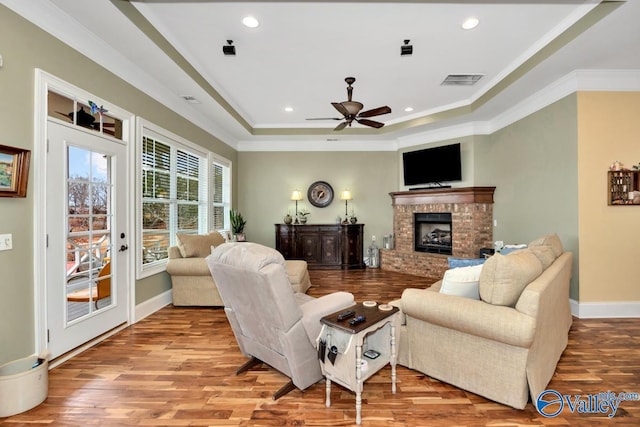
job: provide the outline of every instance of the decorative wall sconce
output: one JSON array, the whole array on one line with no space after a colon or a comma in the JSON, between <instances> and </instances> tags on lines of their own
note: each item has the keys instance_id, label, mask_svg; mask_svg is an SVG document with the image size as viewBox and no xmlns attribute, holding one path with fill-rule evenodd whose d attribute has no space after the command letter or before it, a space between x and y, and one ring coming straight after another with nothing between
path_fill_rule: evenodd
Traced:
<instances>
[{"instance_id":1,"label":"decorative wall sconce","mask_svg":"<svg viewBox=\"0 0 640 427\"><path fill-rule=\"evenodd\" d=\"M295 201L295 219L294 223L297 224L299 223L298 216L298 201L299 201L303 200L302 195L302 194L299 190L295 190L292 192L291 199L293 201Z\"/></svg>"}]
</instances>

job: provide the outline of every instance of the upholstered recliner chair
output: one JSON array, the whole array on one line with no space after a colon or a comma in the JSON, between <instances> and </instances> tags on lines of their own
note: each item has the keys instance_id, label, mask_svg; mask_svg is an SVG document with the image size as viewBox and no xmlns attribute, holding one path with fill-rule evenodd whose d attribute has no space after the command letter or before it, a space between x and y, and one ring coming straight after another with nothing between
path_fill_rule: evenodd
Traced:
<instances>
[{"instance_id":1,"label":"upholstered recliner chair","mask_svg":"<svg viewBox=\"0 0 640 427\"><path fill-rule=\"evenodd\" d=\"M337 292L316 299L303 293L295 293L291 287L285 266L285 260L278 251L255 243L226 243L215 248L206 260L224 304L226 314L242 353L251 359L236 372L240 374L258 363L263 362L289 377L291 381L274 394L274 400L289 392L296 387L302 390L323 379L315 345L321 326L319 321L321 317L354 304L353 294L345 292Z\"/></svg>"}]
</instances>

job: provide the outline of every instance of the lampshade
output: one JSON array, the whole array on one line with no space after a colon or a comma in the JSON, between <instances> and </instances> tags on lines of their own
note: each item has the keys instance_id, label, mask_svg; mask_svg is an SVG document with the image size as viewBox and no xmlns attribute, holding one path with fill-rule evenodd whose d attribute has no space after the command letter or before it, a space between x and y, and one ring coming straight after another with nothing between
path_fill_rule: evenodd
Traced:
<instances>
[{"instance_id":1,"label":"lampshade","mask_svg":"<svg viewBox=\"0 0 640 427\"><path fill-rule=\"evenodd\" d=\"M294 190L296 191L293 191L291 196L291 200L296 201L298 201L303 200L302 195L302 193L298 190Z\"/></svg>"},{"instance_id":2,"label":"lampshade","mask_svg":"<svg viewBox=\"0 0 640 427\"><path fill-rule=\"evenodd\" d=\"M352 200L352 196L350 191L349 190L346 190L342 191L340 198L342 200Z\"/></svg>"}]
</instances>

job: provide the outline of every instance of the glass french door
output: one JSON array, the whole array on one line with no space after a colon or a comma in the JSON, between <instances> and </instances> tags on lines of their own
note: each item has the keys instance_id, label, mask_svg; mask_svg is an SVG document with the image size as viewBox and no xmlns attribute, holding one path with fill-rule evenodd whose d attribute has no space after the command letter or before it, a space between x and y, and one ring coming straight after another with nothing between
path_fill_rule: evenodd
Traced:
<instances>
[{"instance_id":1,"label":"glass french door","mask_svg":"<svg viewBox=\"0 0 640 427\"><path fill-rule=\"evenodd\" d=\"M55 358L126 322L128 301L127 282L128 259L127 254L127 216L126 177L127 153L125 145L109 138L49 120L48 125L49 149L47 155L47 241L47 321L50 358Z\"/></svg>"}]
</instances>

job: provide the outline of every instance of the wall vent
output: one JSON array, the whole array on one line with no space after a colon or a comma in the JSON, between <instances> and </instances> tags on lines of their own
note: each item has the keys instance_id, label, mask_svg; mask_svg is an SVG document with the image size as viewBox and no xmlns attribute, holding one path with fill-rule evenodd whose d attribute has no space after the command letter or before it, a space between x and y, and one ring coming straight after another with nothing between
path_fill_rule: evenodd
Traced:
<instances>
[{"instance_id":1,"label":"wall vent","mask_svg":"<svg viewBox=\"0 0 640 427\"><path fill-rule=\"evenodd\" d=\"M483 77L483 74L449 74L443 81L440 85L473 85Z\"/></svg>"},{"instance_id":2,"label":"wall vent","mask_svg":"<svg viewBox=\"0 0 640 427\"><path fill-rule=\"evenodd\" d=\"M183 99L189 103L194 104L200 104L200 101L194 97L189 95L184 95L186 96L182 96Z\"/></svg>"}]
</instances>

